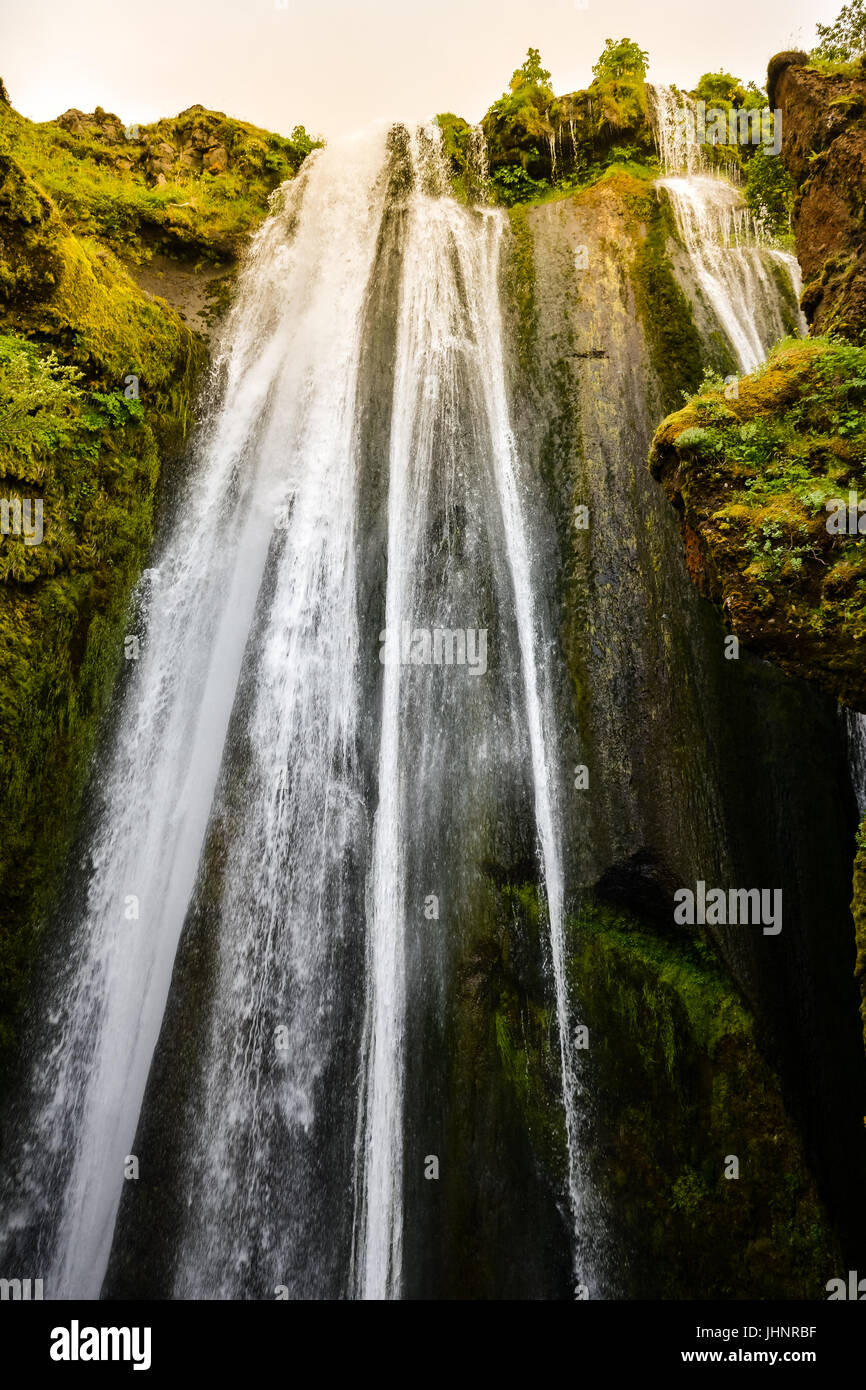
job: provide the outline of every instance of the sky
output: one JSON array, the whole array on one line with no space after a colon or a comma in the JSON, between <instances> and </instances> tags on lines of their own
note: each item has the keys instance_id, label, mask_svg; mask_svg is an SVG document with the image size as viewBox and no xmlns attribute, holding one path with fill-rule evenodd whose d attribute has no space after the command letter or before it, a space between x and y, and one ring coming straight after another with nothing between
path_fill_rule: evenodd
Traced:
<instances>
[{"instance_id":1,"label":"sky","mask_svg":"<svg viewBox=\"0 0 866 1390\"><path fill-rule=\"evenodd\" d=\"M98 104L130 123L146 123L199 104L287 135L300 123L311 133L332 138L382 117L416 121L450 110L475 123L504 89L530 46L538 48L558 94L586 87L606 38L630 37L650 52L649 80L692 88L703 71L723 69L764 86L768 57L785 48L814 46L816 21L829 22L836 18L843 0L760 0L753 5L724 0L442 0L430 5L418 0L125 0L0 0L0 71L14 107L31 119L48 121L72 106L89 113Z\"/></svg>"}]
</instances>

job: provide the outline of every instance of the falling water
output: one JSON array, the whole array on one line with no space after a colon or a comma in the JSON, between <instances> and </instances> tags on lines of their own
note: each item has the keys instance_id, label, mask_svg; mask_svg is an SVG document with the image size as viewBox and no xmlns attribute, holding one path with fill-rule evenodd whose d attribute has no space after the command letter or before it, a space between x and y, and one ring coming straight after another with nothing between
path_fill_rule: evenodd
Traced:
<instances>
[{"instance_id":1,"label":"falling water","mask_svg":"<svg viewBox=\"0 0 866 1390\"><path fill-rule=\"evenodd\" d=\"M861 817L866 816L866 714L862 714L846 709L843 714L848 745L852 785L857 799L858 810Z\"/></svg>"},{"instance_id":2,"label":"falling water","mask_svg":"<svg viewBox=\"0 0 866 1390\"><path fill-rule=\"evenodd\" d=\"M45 1272L48 1297L98 1297L182 934L204 921L214 960L209 999L184 1036L193 1083L175 1120L185 1136L180 1186L186 1214L172 1256L175 1297L268 1297L279 1283L296 1296L399 1297L402 1286L408 1006L416 948L410 931L421 879L435 868L451 884L456 910L470 902L495 805L529 806L546 904L568 1150L568 1189L577 1249L582 1192L564 933L564 885L559 831L557 753L526 490L509 423L498 283L503 214L454 202L434 131L402 137L398 128L339 143L313 154L255 239L216 366L221 395L163 548L142 586L143 648L95 777L96 821L83 869L82 908L57 926L66 943L46 981L51 1010L33 1037L35 1062L21 1107L22 1149L7 1160L0 1251ZM405 625L473 632L491 633L491 671L432 668L380 656L379 632L401 634ZM378 295L395 310L386 447L372 462L363 438L369 415L361 385L382 326L369 324ZM382 572L372 585L364 578L375 536L382 536ZM388 462L379 504L369 483ZM343 1213L354 1157L354 1211Z\"/></svg>"},{"instance_id":3,"label":"falling water","mask_svg":"<svg viewBox=\"0 0 866 1390\"><path fill-rule=\"evenodd\" d=\"M395 634L409 614L418 616L446 595L431 593L423 561L431 495L438 489L469 514L492 496L499 508L482 520L504 553L493 573L494 599L513 610L522 694L549 925L569 1153L569 1191L575 1219L580 1207L580 1175L577 1158L576 1085L571 1051L563 921L563 885L552 759L555 742L542 654L543 642L533 601L533 572L507 405L498 286L499 253L504 224L501 214L489 209L469 213L441 195L446 176L435 151L416 142L413 153L418 178L408 210L390 444L386 630ZM361 1143L363 1218L356 1261L359 1292L365 1297L395 1296L400 1287L402 1137L400 1108L404 1066L402 1039L405 1025L404 936L409 886L406 850L423 809L407 815L404 766L408 740L413 739L422 766L430 727L438 722L430 705L422 700L423 720L411 711L419 698L414 674L395 661L386 664L379 764L379 804L375 825L368 955L370 998ZM458 420L469 434L462 446L479 473L468 476L453 431ZM508 733L499 720L498 757L509 760ZM472 573L460 606L471 603ZM482 735L469 757L487 746ZM498 723L494 713L481 723Z\"/></svg>"},{"instance_id":4,"label":"falling water","mask_svg":"<svg viewBox=\"0 0 866 1390\"><path fill-rule=\"evenodd\" d=\"M726 177L707 171L706 156L684 116L689 104L686 96L678 100L669 87L651 87L651 105L664 177L657 182L668 194L682 242L690 259L696 285L719 324L743 374L755 370L766 357L768 349L789 331L776 278L777 266L790 284L792 296L798 305L802 286L797 258L767 243L743 202L742 194ZM805 331L805 320L798 310L798 331Z\"/></svg>"}]
</instances>

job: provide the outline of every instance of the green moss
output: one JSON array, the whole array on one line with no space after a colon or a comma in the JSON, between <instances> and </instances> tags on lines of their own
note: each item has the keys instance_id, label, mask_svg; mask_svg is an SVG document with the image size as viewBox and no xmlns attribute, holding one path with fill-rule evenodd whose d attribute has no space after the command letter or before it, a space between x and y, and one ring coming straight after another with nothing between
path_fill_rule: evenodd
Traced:
<instances>
[{"instance_id":1,"label":"green moss","mask_svg":"<svg viewBox=\"0 0 866 1390\"><path fill-rule=\"evenodd\" d=\"M593 1174L615 1226L614 1243L626 1253L623 1295L662 1298L817 1298L839 1262L836 1242L810 1176L795 1127L785 1111L779 1081L757 1047L753 1020L723 967L705 944L684 934L661 939L627 916L589 905L572 925L571 983L590 1039L588 1058L596 1098L592 1149L600 1156ZM730 1155L739 1160L739 1178L724 1176Z\"/></svg>"},{"instance_id":2,"label":"green moss","mask_svg":"<svg viewBox=\"0 0 866 1390\"><path fill-rule=\"evenodd\" d=\"M0 539L0 856L0 1066L14 1042L15 1018L26 993L40 921L57 885L68 851L100 721L122 660L126 609L151 541L155 497L162 465L182 444L191 421L191 400L208 353L170 306L139 291L107 246L74 235L52 201L0 142L0 388L3 497L43 506L43 539L32 546L14 533Z\"/></svg>"},{"instance_id":3,"label":"green moss","mask_svg":"<svg viewBox=\"0 0 866 1390\"><path fill-rule=\"evenodd\" d=\"M681 397L682 391L696 389L708 354L696 326L689 301L677 282L667 250L668 239L675 236L675 226L667 200L660 201L656 191L635 185L626 197L632 215L631 230L637 248L630 269L631 281L653 369L659 384L662 410L669 410Z\"/></svg>"},{"instance_id":4,"label":"green moss","mask_svg":"<svg viewBox=\"0 0 866 1390\"><path fill-rule=\"evenodd\" d=\"M681 514L691 574L702 591L721 605L734 631L753 648L794 674L809 678L847 704L866 710L866 665L862 659L866 627L866 553L861 536L827 531L828 503L854 492L866 499L866 350L837 341L815 339L780 344L760 371L739 380L734 394L713 378L685 407L662 422L651 447L650 466Z\"/></svg>"},{"instance_id":5,"label":"green moss","mask_svg":"<svg viewBox=\"0 0 866 1390\"><path fill-rule=\"evenodd\" d=\"M512 237L509 244L506 271L507 292L511 303L516 307L518 336L517 354L521 371L529 376L533 373L536 356L534 349L537 327L537 317L533 236L525 207L512 207L509 212Z\"/></svg>"},{"instance_id":6,"label":"green moss","mask_svg":"<svg viewBox=\"0 0 866 1390\"><path fill-rule=\"evenodd\" d=\"M233 258L267 211L272 190L295 173L315 143L300 126L288 138L195 106L175 117L126 131L118 118L99 111L90 116L70 112L62 122L32 123L0 103L0 134L11 143L21 164L59 208L71 230L82 236L93 236L125 259L148 261L155 250L195 260L220 261Z\"/></svg>"}]
</instances>

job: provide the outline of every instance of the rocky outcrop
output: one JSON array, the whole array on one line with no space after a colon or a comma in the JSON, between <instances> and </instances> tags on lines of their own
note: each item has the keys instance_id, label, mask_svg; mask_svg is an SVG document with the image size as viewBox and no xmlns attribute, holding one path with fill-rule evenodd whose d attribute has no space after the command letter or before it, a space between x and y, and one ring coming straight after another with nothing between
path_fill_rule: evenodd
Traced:
<instances>
[{"instance_id":1,"label":"rocky outcrop","mask_svg":"<svg viewBox=\"0 0 866 1390\"><path fill-rule=\"evenodd\" d=\"M274 188L280 177L295 172L308 151L297 130L291 140L195 104L175 117L148 125L126 124L117 116L98 107L90 115L73 108L62 114L53 124L74 138L102 148L117 168L142 176L148 185L159 187L174 179L202 173L218 176L232 172L244 175L254 186L259 180Z\"/></svg>"},{"instance_id":2,"label":"rocky outcrop","mask_svg":"<svg viewBox=\"0 0 866 1390\"><path fill-rule=\"evenodd\" d=\"M826 71L810 65L805 54L785 53L771 60L768 76L769 102L782 113L782 158L797 187L794 211L796 246L804 277L802 305L814 333L837 332L856 342L866 341L866 128L866 60L846 66L845 71Z\"/></svg>"},{"instance_id":3,"label":"rocky outcrop","mask_svg":"<svg viewBox=\"0 0 866 1390\"><path fill-rule=\"evenodd\" d=\"M736 394L719 387L705 390L662 423L653 440L649 464L679 516L688 567L697 589L721 607L733 632L755 652L792 674L805 677L852 707L866 712L866 557L857 532L849 534L848 493L866 496L866 460L864 456L866 351L806 341L773 354L765 370L737 382ZM845 503L844 529L827 530L835 500Z\"/></svg>"}]
</instances>

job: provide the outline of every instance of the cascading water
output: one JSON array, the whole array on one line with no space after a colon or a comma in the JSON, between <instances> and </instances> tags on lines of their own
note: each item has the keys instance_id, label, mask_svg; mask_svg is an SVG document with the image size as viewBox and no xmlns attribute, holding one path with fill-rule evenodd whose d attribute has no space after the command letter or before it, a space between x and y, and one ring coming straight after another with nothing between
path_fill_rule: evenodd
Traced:
<instances>
[{"instance_id":1,"label":"cascading water","mask_svg":"<svg viewBox=\"0 0 866 1390\"><path fill-rule=\"evenodd\" d=\"M16 1191L3 1232L5 1240L28 1239L52 1297L96 1297L100 1290L138 1114L166 1000L175 952L193 887L244 653L279 508L288 505L306 552L304 582L312 589L324 564L324 508L337 506L334 546L347 566L351 549L350 515L339 510L345 436L339 430L352 400L353 322L360 308L382 209L371 192L380 173L384 140L351 145L353 178L342 183L346 167L328 150L291 186L285 210L259 233L226 334L223 401L202 448L202 462L161 560L147 577L146 638L108 761L97 778L101 812L90 850L86 901L79 920L70 926L69 964L62 979L50 983L50 1027L34 1068L24 1150L10 1166ZM282 697L307 700L307 737L315 730L315 691L298 695L290 650L282 670ZM334 703L337 742L351 743L352 700L344 685ZM341 630L332 639L340 653L329 680L351 669L350 635ZM282 751L266 730L259 755L272 759ZM317 618L310 597L295 599L310 623Z\"/></svg>"},{"instance_id":2,"label":"cascading water","mask_svg":"<svg viewBox=\"0 0 866 1390\"><path fill-rule=\"evenodd\" d=\"M844 710L844 720L848 745L852 785L857 799L858 810L861 817L866 816L866 715L849 710Z\"/></svg>"},{"instance_id":3,"label":"cascading water","mask_svg":"<svg viewBox=\"0 0 866 1390\"><path fill-rule=\"evenodd\" d=\"M276 1283L297 1296L398 1297L402 1289L410 996L427 985L412 932L414 905L433 871L447 887L456 917L470 904L481 862L509 801L529 808L544 893L568 1152L568 1194L578 1249L583 1192L565 953L557 755L528 506L509 421L498 285L503 215L454 203L435 138L396 130L336 144L312 156L256 239L224 337L221 404L203 438L193 479L141 594L145 639L96 783L96 824L85 861L81 912L60 925L67 965L46 979L49 1012L34 1035L35 1061L17 1127L27 1138L5 1166L3 1261L44 1269L48 1297L98 1297L184 925L205 920L214 960L207 1004L189 1026L191 1088L182 1109L184 1226L173 1239L173 1287L176 1297L270 1297ZM371 303L390 292L395 308L385 479L378 509L362 380L381 328L370 331ZM452 658L406 659L405 628L447 639ZM382 573L370 584L365 543L360 517L383 542ZM593 1272L576 1264L580 1279L595 1289Z\"/></svg>"},{"instance_id":4,"label":"cascading water","mask_svg":"<svg viewBox=\"0 0 866 1390\"><path fill-rule=\"evenodd\" d=\"M776 277L779 273L789 282L794 302L798 305L802 286L797 258L767 243L743 202L742 193L725 177L708 171L707 158L687 118L690 107L687 97L677 97L669 87L651 87L651 107L664 177L657 182L668 194L682 241L690 260L696 285L725 335L741 372L750 373L765 359L767 348L790 331ZM797 308L797 329L805 332L805 320Z\"/></svg>"}]
</instances>

